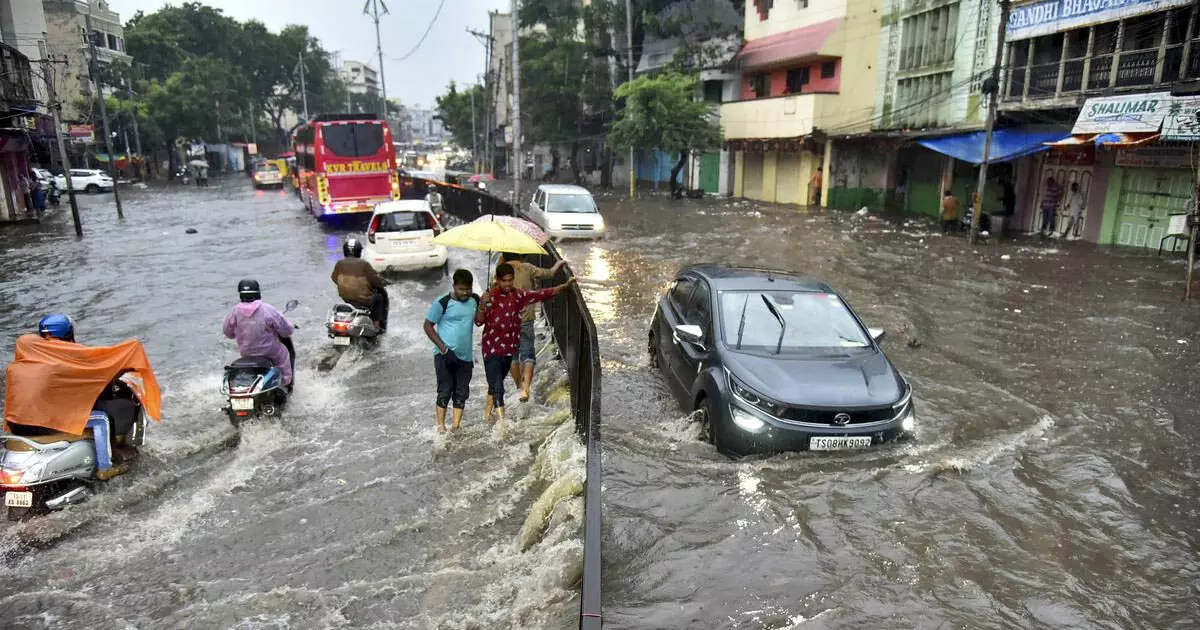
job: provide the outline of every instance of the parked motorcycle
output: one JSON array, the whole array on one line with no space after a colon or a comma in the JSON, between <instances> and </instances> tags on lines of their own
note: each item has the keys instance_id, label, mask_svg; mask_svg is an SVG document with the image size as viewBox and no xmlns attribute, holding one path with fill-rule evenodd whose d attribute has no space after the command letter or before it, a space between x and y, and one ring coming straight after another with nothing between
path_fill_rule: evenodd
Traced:
<instances>
[{"instance_id":1,"label":"parked motorcycle","mask_svg":"<svg viewBox=\"0 0 1200 630\"><path fill-rule=\"evenodd\" d=\"M284 386L282 380L283 374L268 357L241 357L225 367L221 391L228 401L224 410L232 423L237 426L245 420L257 417L275 417L280 415L292 390L292 384ZM280 340L288 350L295 378L295 349L291 338L281 336ZM299 303L296 299L286 303L284 313L291 312Z\"/></svg>"},{"instance_id":2,"label":"parked motorcycle","mask_svg":"<svg viewBox=\"0 0 1200 630\"><path fill-rule=\"evenodd\" d=\"M0 453L0 491L4 491L4 502L9 520L19 520L34 510L56 510L85 501L91 496L93 488L101 481L97 465L97 439L92 428L85 430L81 436L35 427L10 424L11 433L0 433L4 449ZM131 374L124 374L110 385L97 405L104 408L93 410L89 419L89 426L104 425L110 433L109 445L98 445L111 451L114 465L119 467L136 457L137 449L144 444L147 421L141 401L127 379L135 377Z\"/></svg>"},{"instance_id":3,"label":"parked motorcycle","mask_svg":"<svg viewBox=\"0 0 1200 630\"><path fill-rule=\"evenodd\" d=\"M370 310L358 308L350 304L342 303L334 306L331 310L327 319L327 332L335 347L348 347L352 345L363 346L373 344L381 332L372 319Z\"/></svg>"}]
</instances>

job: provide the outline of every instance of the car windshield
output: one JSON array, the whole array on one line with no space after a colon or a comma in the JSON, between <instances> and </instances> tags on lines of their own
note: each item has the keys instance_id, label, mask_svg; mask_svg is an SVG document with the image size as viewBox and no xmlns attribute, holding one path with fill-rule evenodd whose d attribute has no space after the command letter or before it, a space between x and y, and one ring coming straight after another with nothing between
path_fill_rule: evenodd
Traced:
<instances>
[{"instance_id":1,"label":"car windshield","mask_svg":"<svg viewBox=\"0 0 1200 630\"><path fill-rule=\"evenodd\" d=\"M834 349L840 352L849 349L870 347L871 343L845 303L836 294L783 291L724 291L719 294L724 343L732 349L773 354L778 346L781 352L817 352Z\"/></svg>"},{"instance_id":2,"label":"car windshield","mask_svg":"<svg viewBox=\"0 0 1200 630\"><path fill-rule=\"evenodd\" d=\"M569 213L597 213L598 211L595 203L591 195L585 194L552 194L548 196L546 212Z\"/></svg>"},{"instance_id":3,"label":"car windshield","mask_svg":"<svg viewBox=\"0 0 1200 630\"><path fill-rule=\"evenodd\" d=\"M280 172L280 168L274 164L267 164L263 165L260 165L257 167L257 171L262 172L273 172L277 173Z\"/></svg>"},{"instance_id":4,"label":"car windshield","mask_svg":"<svg viewBox=\"0 0 1200 630\"><path fill-rule=\"evenodd\" d=\"M430 230L434 227L435 221L432 215L426 212L394 212L378 215L378 222L375 232L398 232Z\"/></svg>"}]
</instances>

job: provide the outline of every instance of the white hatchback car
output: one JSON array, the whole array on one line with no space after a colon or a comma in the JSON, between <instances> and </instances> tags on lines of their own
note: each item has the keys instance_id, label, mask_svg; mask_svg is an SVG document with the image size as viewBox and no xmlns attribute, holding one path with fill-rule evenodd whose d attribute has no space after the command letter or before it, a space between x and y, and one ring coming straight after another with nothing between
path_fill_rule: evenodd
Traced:
<instances>
[{"instance_id":1,"label":"white hatchback car","mask_svg":"<svg viewBox=\"0 0 1200 630\"><path fill-rule=\"evenodd\" d=\"M590 192L583 187L572 185L540 185L535 193L530 203L528 213L531 219L544 230L549 237L556 240L578 238L588 239L604 237L606 229L605 223Z\"/></svg>"},{"instance_id":2,"label":"white hatchback car","mask_svg":"<svg viewBox=\"0 0 1200 630\"><path fill-rule=\"evenodd\" d=\"M89 193L114 190L114 183L111 177L104 171L92 169L71 169L71 180L72 188L76 191L85 191ZM57 175L54 180L57 187L64 192L67 188L66 179L64 175Z\"/></svg>"},{"instance_id":3,"label":"white hatchback car","mask_svg":"<svg viewBox=\"0 0 1200 630\"><path fill-rule=\"evenodd\" d=\"M411 271L443 267L447 261L447 248L432 241L444 229L425 200L400 200L381 203L376 206L367 233L367 243L364 247L363 257L379 272L396 271Z\"/></svg>"}]
</instances>

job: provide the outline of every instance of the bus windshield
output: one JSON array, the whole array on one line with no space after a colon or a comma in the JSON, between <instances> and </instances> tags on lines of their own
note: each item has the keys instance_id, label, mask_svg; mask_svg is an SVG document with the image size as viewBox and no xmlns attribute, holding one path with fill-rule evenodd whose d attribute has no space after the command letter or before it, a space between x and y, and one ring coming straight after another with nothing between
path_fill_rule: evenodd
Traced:
<instances>
[{"instance_id":1,"label":"bus windshield","mask_svg":"<svg viewBox=\"0 0 1200 630\"><path fill-rule=\"evenodd\" d=\"M376 155L384 144L384 135L382 126L377 123L348 123L344 124L327 125L322 128L322 137L325 148L337 157L347 158L368 157Z\"/></svg>"}]
</instances>

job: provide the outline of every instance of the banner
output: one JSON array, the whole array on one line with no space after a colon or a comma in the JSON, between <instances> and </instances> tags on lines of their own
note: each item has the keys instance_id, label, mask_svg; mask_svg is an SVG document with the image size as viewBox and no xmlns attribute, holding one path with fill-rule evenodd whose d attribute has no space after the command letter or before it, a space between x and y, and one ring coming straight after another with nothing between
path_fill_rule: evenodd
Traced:
<instances>
[{"instance_id":1,"label":"banner","mask_svg":"<svg viewBox=\"0 0 1200 630\"><path fill-rule=\"evenodd\" d=\"M1172 100L1168 92L1108 97L1089 98L1082 108L1071 133L1077 135L1113 132L1132 133L1154 133L1160 130Z\"/></svg>"},{"instance_id":2,"label":"banner","mask_svg":"<svg viewBox=\"0 0 1200 630\"><path fill-rule=\"evenodd\" d=\"M1128 149L1119 149L1116 154L1115 165L1123 167L1170 168L1191 168L1191 159L1190 148L1186 146L1147 146Z\"/></svg>"},{"instance_id":3,"label":"banner","mask_svg":"<svg viewBox=\"0 0 1200 630\"><path fill-rule=\"evenodd\" d=\"M1042 0L1033 2L1014 4L1009 17L1006 38L1011 41L1025 39L1072 29L1160 11L1170 8L1189 6L1193 0Z\"/></svg>"},{"instance_id":4,"label":"banner","mask_svg":"<svg viewBox=\"0 0 1200 630\"><path fill-rule=\"evenodd\" d=\"M1162 140L1200 141L1200 97L1177 97L1169 104L1167 114L1164 120L1162 134Z\"/></svg>"},{"instance_id":5,"label":"banner","mask_svg":"<svg viewBox=\"0 0 1200 630\"><path fill-rule=\"evenodd\" d=\"M88 124L72 124L67 126L67 131L71 141L81 143L90 143L94 141L94 125Z\"/></svg>"}]
</instances>

